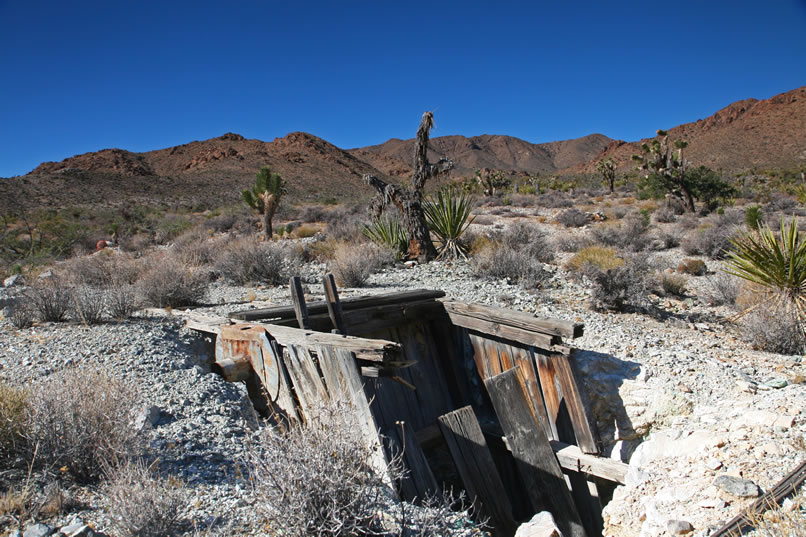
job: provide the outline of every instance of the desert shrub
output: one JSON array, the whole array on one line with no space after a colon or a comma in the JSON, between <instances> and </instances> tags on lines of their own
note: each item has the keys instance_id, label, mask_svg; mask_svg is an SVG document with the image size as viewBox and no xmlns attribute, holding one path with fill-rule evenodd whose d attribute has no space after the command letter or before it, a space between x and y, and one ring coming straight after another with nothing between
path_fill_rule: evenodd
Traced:
<instances>
[{"instance_id":1,"label":"desert shrub","mask_svg":"<svg viewBox=\"0 0 806 537\"><path fill-rule=\"evenodd\" d=\"M394 262L395 253L387 249L380 248L374 245L366 243L352 244L344 243L336 247L332 259L327 263L339 286L356 288L365 286L370 276L385 266Z\"/></svg>"},{"instance_id":2,"label":"desert shrub","mask_svg":"<svg viewBox=\"0 0 806 537\"><path fill-rule=\"evenodd\" d=\"M577 252L582 249L593 245L594 242L587 233L582 235L573 233L565 232L567 233L559 233L554 237L554 242L558 250L564 252Z\"/></svg>"},{"instance_id":3,"label":"desert shrub","mask_svg":"<svg viewBox=\"0 0 806 537\"><path fill-rule=\"evenodd\" d=\"M648 218L640 213L632 213L620 223L612 225L606 225L594 227L591 232L597 242L603 245L623 249L638 251L645 249L648 245L650 241L647 234L648 226Z\"/></svg>"},{"instance_id":4,"label":"desert shrub","mask_svg":"<svg viewBox=\"0 0 806 537\"><path fill-rule=\"evenodd\" d=\"M153 258L148 261L142 275L136 284L139 296L139 301L144 305L156 307L176 307L197 304L205 295L208 283L208 275L205 271L186 266L171 257L164 256L160 258Z\"/></svg>"},{"instance_id":5,"label":"desert shrub","mask_svg":"<svg viewBox=\"0 0 806 537\"><path fill-rule=\"evenodd\" d=\"M508 279L514 283L517 283L528 289L536 289L543 286L550 276L535 259L530 257L527 253L515 249L493 245L476 254L472 260L472 268L476 276L496 280Z\"/></svg>"},{"instance_id":6,"label":"desert shrub","mask_svg":"<svg viewBox=\"0 0 806 537\"><path fill-rule=\"evenodd\" d=\"M78 319L85 324L96 324L101 321L106 305L106 292L100 289L91 287L85 285L81 285L73 288L74 311Z\"/></svg>"},{"instance_id":7,"label":"desert shrub","mask_svg":"<svg viewBox=\"0 0 806 537\"><path fill-rule=\"evenodd\" d=\"M555 191L551 191L537 197L534 202L536 206L548 208L568 208L573 206L573 203L562 193Z\"/></svg>"},{"instance_id":8,"label":"desert shrub","mask_svg":"<svg viewBox=\"0 0 806 537\"><path fill-rule=\"evenodd\" d=\"M537 226L523 222L518 222L509 226L500 236L499 240L503 248L506 248L519 251L525 254L529 259L543 263L549 263L553 261L555 257L555 250L553 244L548 238L546 234L540 230Z\"/></svg>"},{"instance_id":9,"label":"desert shrub","mask_svg":"<svg viewBox=\"0 0 806 537\"><path fill-rule=\"evenodd\" d=\"M151 468L141 461L135 460L126 462L110 471L103 489L103 500L111 519L111 526L116 535L124 537L159 537L176 534L179 512L185 502L185 497L181 488L176 484L155 474Z\"/></svg>"},{"instance_id":10,"label":"desert shrub","mask_svg":"<svg viewBox=\"0 0 806 537\"><path fill-rule=\"evenodd\" d=\"M65 321L72 307L73 302L71 289L62 280L55 276L44 278L39 278L29 289L27 295L30 300L34 310L38 313L40 319L45 322L60 322Z\"/></svg>"},{"instance_id":11,"label":"desert shrub","mask_svg":"<svg viewBox=\"0 0 806 537\"><path fill-rule=\"evenodd\" d=\"M317 226L304 224L298 227L294 232L295 236L298 238L307 238L312 237L318 233L319 229Z\"/></svg>"},{"instance_id":12,"label":"desert shrub","mask_svg":"<svg viewBox=\"0 0 806 537\"><path fill-rule=\"evenodd\" d=\"M704 261L696 259L690 259L686 258L677 266L677 272L697 276L701 276L706 274L708 269L706 264Z\"/></svg>"},{"instance_id":13,"label":"desert shrub","mask_svg":"<svg viewBox=\"0 0 806 537\"><path fill-rule=\"evenodd\" d=\"M787 195L776 193L764 207L762 212L765 214L771 215L775 213L781 213L787 215L798 214L802 211L797 201L791 197Z\"/></svg>"},{"instance_id":14,"label":"desert shrub","mask_svg":"<svg viewBox=\"0 0 806 537\"><path fill-rule=\"evenodd\" d=\"M700 220L698 216L694 213L686 213L678 219L676 227L683 230L690 230L698 228L700 225Z\"/></svg>"},{"instance_id":15,"label":"desert shrub","mask_svg":"<svg viewBox=\"0 0 806 537\"><path fill-rule=\"evenodd\" d=\"M660 276L660 290L664 296L685 297L687 290L688 281L686 277L678 274L672 274L662 273Z\"/></svg>"},{"instance_id":16,"label":"desert shrub","mask_svg":"<svg viewBox=\"0 0 806 537\"><path fill-rule=\"evenodd\" d=\"M385 509L388 492L384 478L372 466L373 452L352 429L349 406L341 404L332 404L311 414L306 425L296 425L285 431L269 428L262 430L257 442L247 452L247 464L250 480L259 499L254 506L258 514L265 518L271 534L293 537L325 537L381 534L380 520L377 514Z\"/></svg>"},{"instance_id":17,"label":"desert shrub","mask_svg":"<svg viewBox=\"0 0 806 537\"><path fill-rule=\"evenodd\" d=\"M604 271L624 265L624 260L620 258L617 251L613 249L599 246L591 246L583 248L568 260L566 266L569 270L576 271L580 271L584 268L589 265L599 270Z\"/></svg>"},{"instance_id":18,"label":"desert shrub","mask_svg":"<svg viewBox=\"0 0 806 537\"><path fill-rule=\"evenodd\" d=\"M750 206L745 209L745 224L749 230L758 230L761 223L763 219L761 207L759 206Z\"/></svg>"},{"instance_id":19,"label":"desert shrub","mask_svg":"<svg viewBox=\"0 0 806 537\"><path fill-rule=\"evenodd\" d=\"M7 306L8 318L14 327L21 329L29 328L32 325L35 318L35 309L27 291L18 291L11 296Z\"/></svg>"},{"instance_id":20,"label":"desert shrub","mask_svg":"<svg viewBox=\"0 0 806 537\"><path fill-rule=\"evenodd\" d=\"M136 403L135 394L130 383L125 383L109 377L94 369L72 369L52 375L36 388L37 397L28 398L25 430L26 438L27 462L37 467L56 468L66 468L61 472L81 482L93 481L100 477L103 468L112 466L119 460L137 452L139 448L138 432L129 424L130 414Z\"/></svg>"},{"instance_id":21,"label":"desert shrub","mask_svg":"<svg viewBox=\"0 0 806 537\"><path fill-rule=\"evenodd\" d=\"M672 223L676 221L678 216L674 209L668 205L664 205L658 209L654 212L654 218L655 222L662 223Z\"/></svg>"},{"instance_id":22,"label":"desert shrub","mask_svg":"<svg viewBox=\"0 0 806 537\"><path fill-rule=\"evenodd\" d=\"M681 242L681 246L686 254L691 255L701 255L709 257L713 259L720 259L724 258L731 245L731 241L737 234L738 230L736 224L729 220L723 217L719 217L707 225L690 234Z\"/></svg>"},{"instance_id":23,"label":"desert shrub","mask_svg":"<svg viewBox=\"0 0 806 537\"><path fill-rule=\"evenodd\" d=\"M795 312L788 308L772 304L760 304L741 318L741 331L743 338L756 349L786 355L794 355L806 352L806 339L802 325L799 321Z\"/></svg>"},{"instance_id":24,"label":"desert shrub","mask_svg":"<svg viewBox=\"0 0 806 537\"><path fill-rule=\"evenodd\" d=\"M594 309L622 312L644 305L646 300L646 269L638 262L634 260L619 266L606 270L592 269L589 264L586 274L593 284L593 289L591 297L591 304Z\"/></svg>"},{"instance_id":25,"label":"desert shrub","mask_svg":"<svg viewBox=\"0 0 806 537\"><path fill-rule=\"evenodd\" d=\"M211 231L215 233L223 233L231 230L236 223L237 219L234 214L224 214L212 217L204 221L202 225L203 229Z\"/></svg>"},{"instance_id":26,"label":"desert shrub","mask_svg":"<svg viewBox=\"0 0 806 537\"><path fill-rule=\"evenodd\" d=\"M213 264L216 260L223 241L211 239L209 233L202 228L195 228L175 238L170 253L170 255L185 265L200 268Z\"/></svg>"},{"instance_id":27,"label":"desert shrub","mask_svg":"<svg viewBox=\"0 0 806 537\"><path fill-rule=\"evenodd\" d=\"M366 219L364 212L357 206L351 208L339 207L328 212L326 220L327 226L325 232L328 239L339 241L351 241L356 239L361 236Z\"/></svg>"},{"instance_id":28,"label":"desert shrub","mask_svg":"<svg viewBox=\"0 0 806 537\"><path fill-rule=\"evenodd\" d=\"M24 391L0 381L0 461L7 463L15 458L21 451L24 444L26 417L27 395Z\"/></svg>"},{"instance_id":29,"label":"desert shrub","mask_svg":"<svg viewBox=\"0 0 806 537\"><path fill-rule=\"evenodd\" d=\"M708 278L708 289L705 296L710 304L716 306L722 305L735 306L740 295L742 288L740 279L723 271L717 271L714 275Z\"/></svg>"},{"instance_id":30,"label":"desert shrub","mask_svg":"<svg viewBox=\"0 0 806 537\"><path fill-rule=\"evenodd\" d=\"M243 238L231 242L220 249L215 263L215 271L225 279L237 284L258 283L264 283L272 285L278 285L288 281L289 273L286 258L290 251L286 246L276 243L270 243L259 241L253 238Z\"/></svg>"},{"instance_id":31,"label":"desert shrub","mask_svg":"<svg viewBox=\"0 0 806 537\"><path fill-rule=\"evenodd\" d=\"M128 283L120 283L109 288L105 291L106 295L106 303L109 313L113 319L120 321L127 319L133 315L139 308L138 295L136 286Z\"/></svg>"},{"instance_id":32,"label":"desert shrub","mask_svg":"<svg viewBox=\"0 0 806 537\"><path fill-rule=\"evenodd\" d=\"M324 207L320 205L310 205L302 208L297 217L302 221L306 223L324 222L327 219L329 211Z\"/></svg>"},{"instance_id":33,"label":"desert shrub","mask_svg":"<svg viewBox=\"0 0 806 537\"><path fill-rule=\"evenodd\" d=\"M141 253L154 245L154 238L152 234L146 233L137 233L130 236L121 237L119 241L120 247L124 252L137 253Z\"/></svg>"},{"instance_id":34,"label":"desert shrub","mask_svg":"<svg viewBox=\"0 0 806 537\"><path fill-rule=\"evenodd\" d=\"M483 214L475 217L473 221L474 224L482 226L486 226L491 225L495 223L495 219L488 215Z\"/></svg>"},{"instance_id":35,"label":"desert shrub","mask_svg":"<svg viewBox=\"0 0 806 537\"><path fill-rule=\"evenodd\" d=\"M67 260L64 264L61 271L65 276L66 280L76 285L86 285L96 287L105 287L110 285L114 271L112 258L113 254L105 250L102 250L96 254L77 257Z\"/></svg>"},{"instance_id":36,"label":"desert shrub","mask_svg":"<svg viewBox=\"0 0 806 537\"><path fill-rule=\"evenodd\" d=\"M555 221L567 227L583 227L589 223L589 219L587 214L575 208L570 208L561 212L555 217Z\"/></svg>"},{"instance_id":37,"label":"desert shrub","mask_svg":"<svg viewBox=\"0 0 806 537\"><path fill-rule=\"evenodd\" d=\"M653 237L649 242L649 248L656 250L665 250L674 248L680 245L681 239L680 235L676 230L668 231L655 230L651 236Z\"/></svg>"}]
</instances>

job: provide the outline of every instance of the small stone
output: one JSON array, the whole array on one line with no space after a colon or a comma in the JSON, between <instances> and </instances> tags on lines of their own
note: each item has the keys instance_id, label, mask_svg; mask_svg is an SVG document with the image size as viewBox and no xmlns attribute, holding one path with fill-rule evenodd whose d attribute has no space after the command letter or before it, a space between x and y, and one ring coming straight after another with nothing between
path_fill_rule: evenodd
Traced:
<instances>
[{"instance_id":1,"label":"small stone","mask_svg":"<svg viewBox=\"0 0 806 537\"><path fill-rule=\"evenodd\" d=\"M155 426L159 421L161 414L161 412L159 408L155 406L148 406L140 409L134 417L133 424L136 430L141 431Z\"/></svg>"},{"instance_id":2,"label":"small stone","mask_svg":"<svg viewBox=\"0 0 806 537\"><path fill-rule=\"evenodd\" d=\"M741 391L751 393L756 393L758 388L755 382L744 380L737 381L737 386Z\"/></svg>"},{"instance_id":3,"label":"small stone","mask_svg":"<svg viewBox=\"0 0 806 537\"><path fill-rule=\"evenodd\" d=\"M693 391L690 387L683 383L678 383L678 387L682 393L689 393L687 394L693 393Z\"/></svg>"},{"instance_id":4,"label":"small stone","mask_svg":"<svg viewBox=\"0 0 806 537\"><path fill-rule=\"evenodd\" d=\"M725 474L723 474L714 478L713 485L726 492L735 496L747 498L752 497L758 497L761 492L758 486L751 481Z\"/></svg>"},{"instance_id":5,"label":"small stone","mask_svg":"<svg viewBox=\"0 0 806 537\"><path fill-rule=\"evenodd\" d=\"M4 279L3 284L5 288L8 288L14 286L17 282L19 280L20 276L19 274L15 274Z\"/></svg>"},{"instance_id":6,"label":"small stone","mask_svg":"<svg viewBox=\"0 0 806 537\"><path fill-rule=\"evenodd\" d=\"M710 459L706 461L705 465L708 469L713 470L717 470L722 467L722 462L716 459Z\"/></svg>"},{"instance_id":7,"label":"small stone","mask_svg":"<svg viewBox=\"0 0 806 537\"><path fill-rule=\"evenodd\" d=\"M81 525L70 533L64 533L68 537L97 537L98 535L90 526L86 525ZM61 531L64 532L64 527Z\"/></svg>"},{"instance_id":8,"label":"small stone","mask_svg":"<svg viewBox=\"0 0 806 537\"><path fill-rule=\"evenodd\" d=\"M38 275L38 279L43 280L51 278L54 276L53 272L50 270L46 270Z\"/></svg>"},{"instance_id":9,"label":"small stone","mask_svg":"<svg viewBox=\"0 0 806 537\"><path fill-rule=\"evenodd\" d=\"M23 537L47 537L53 534L54 530L46 524L39 523L27 526L23 534Z\"/></svg>"},{"instance_id":10,"label":"small stone","mask_svg":"<svg viewBox=\"0 0 806 537\"><path fill-rule=\"evenodd\" d=\"M685 534L690 532L694 529L692 525L688 521L682 520L668 520L666 526L669 533L673 535Z\"/></svg>"},{"instance_id":11,"label":"small stone","mask_svg":"<svg viewBox=\"0 0 806 537\"><path fill-rule=\"evenodd\" d=\"M561 533L557 527L551 512L543 511L534 515L530 521L520 525L516 532L514 537L562 537Z\"/></svg>"},{"instance_id":12,"label":"small stone","mask_svg":"<svg viewBox=\"0 0 806 537\"><path fill-rule=\"evenodd\" d=\"M773 377L763 382L763 385L774 389L778 389L786 387L788 385L788 381L784 378L778 377Z\"/></svg>"},{"instance_id":13,"label":"small stone","mask_svg":"<svg viewBox=\"0 0 806 537\"><path fill-rule=\"evenodd\" d=\"M77 520L72 523L63 527L59 531L59 533L65 535L72 535L76 531L81 528L85 526L85 525L81 520Z\"/></svg>"},{"instance_id":14,"label":"small stone","mask_svg":"<svg viewBox=\"0 0 806 537\"><path fill-rule=\"evenodd\" d=\"M705 500L698 502L698 505L703 508L716 509L722 509L727 505L723 500L716 498L710 498Z\"/></svg>"}]
</instances>

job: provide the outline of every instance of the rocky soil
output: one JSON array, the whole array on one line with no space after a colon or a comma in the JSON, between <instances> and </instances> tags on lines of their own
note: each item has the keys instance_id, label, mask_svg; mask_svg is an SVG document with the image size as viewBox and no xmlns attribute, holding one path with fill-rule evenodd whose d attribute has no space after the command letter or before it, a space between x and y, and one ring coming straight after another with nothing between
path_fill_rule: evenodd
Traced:
<instances>
[{"instance_id":1,"label":"rocky soil","mask_svg":"<svg viewBox=\"0 0 806 537\"><path fill-rule=\"evenodd\" d=\"M770 488L806 456L806 373L801 356L783 356L751 350L728 320L731 311L706 305L707 276L690 279L690 295L684 300L650 297L649 313L614 314L593 312L587 305L591 289L585 281L572 280L564 269L547 265L553 276L544 289L533 294L507 281L487 281L476 278L467 262L437 262L408 268L400 264L373 276L366 289L342 289L342 297L417 288L443 289L451 298L506 307L549 317L585 322L585 335L573 342L607 456L630 462L628 484L617 489L613 500L605 509L605 534L616 537L665 535L690 532L703 536L739 512L761 492ZM194 333L185 329L179 312L150 312L127 322L85 326L77 324L42 324L16 331L7 320L0 322L0 379L13 385L34 386L54 372L72 366L98 367L138 387L141 400L136 411L152 450L165 469L192 487L193 499L183 517L198 529L214 525L217 519L232 524L231 534L260 535L260 523L251 507L254 500L237 467L246 445L258 424L244 388L211 374L205 362L204 347ZM199 311L223 315L242 309L289 302L288 287L235 287L216 283L208 290L208 306ZM103 530L109 521L94 495L89 492L83 510L49 524L61 527L79 518ZM324 265L307 265L303 273L308 300L321 299ZM712 271L718 268L715 262L707 261Z\"/></svg>"}]
</instances>

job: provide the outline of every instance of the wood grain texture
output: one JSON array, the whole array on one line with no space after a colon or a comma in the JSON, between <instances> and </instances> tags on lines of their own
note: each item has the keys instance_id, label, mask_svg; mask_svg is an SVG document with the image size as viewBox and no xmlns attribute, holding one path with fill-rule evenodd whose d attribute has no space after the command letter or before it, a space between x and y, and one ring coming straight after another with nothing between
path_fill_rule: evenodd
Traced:
<instances>
[{"instance_id":1,"label":"wood grain texture","mask_svg":"<svg viewBox=\"0 0 806 537\"><path fill-rule=\"evenodd\" d=\"M528 331L537 332L550 335L572 338L582 337L584 331L584 324L554 319L543 319L537 318L527 313L480 304L443 300L446 312L471 317Z\"/></svg>"},{"instance_id":2,"label":"wood grain texture","mask_svg":"<svg viewBox=\"0 0 806 537\"><path fill-rule=\"evenodd\" d=\"M570 537L585 537L586 533L576 507L568 489L562 471L544 431L537 421L532 411L524 385L524 382L516 367L484 381L511 450L519 468L535 512L545 510L551 511L563 535Z\"/></svg>"}]
</instances>

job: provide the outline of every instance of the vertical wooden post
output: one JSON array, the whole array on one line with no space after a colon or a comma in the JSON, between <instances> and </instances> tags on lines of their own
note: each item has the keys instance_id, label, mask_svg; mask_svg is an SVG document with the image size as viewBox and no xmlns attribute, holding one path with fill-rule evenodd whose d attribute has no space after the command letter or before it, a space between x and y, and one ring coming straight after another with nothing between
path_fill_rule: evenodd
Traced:
<instances>
[{"instance_id":1,"label":"vertical wooden post","mask_svg":"<svg viewBox=\"0 0 806 537\"><path fill-rule=\"evenodd\" d=\"M339 298L335 281L331 272L323 277L323 284L328 311L330 317L333 325L340 334L347 335L346 327L343 318L342 306Z\"/></svg>"},{"instance_id":2,"label":"vertical wooden post","mask_svg":"<svg viewBox=\"0 0 806 537\"><path fill-rule=\"evenodd\" d=\"M293 276L290 280L290 288L293 305L298 324L301 329L310 329L310 323L307 309L301 285L301 281L299 276Z\"/></svg>"},{"instance_id":3,"label":"vertical wooden post","mask_svg":"<svg viewBox=\"0 0 806 537\"><path fill-rule=\"evenodd\" d=\"M537 421L529 402L523 379L516 367L484 381L509 446L518 465L524 483L535 511L548 510L554 515L561 533L568 537L586 537L587 533L581 522L579 514L566 484L564 476L544 430Z\"/></svg>"}]
</instances>

